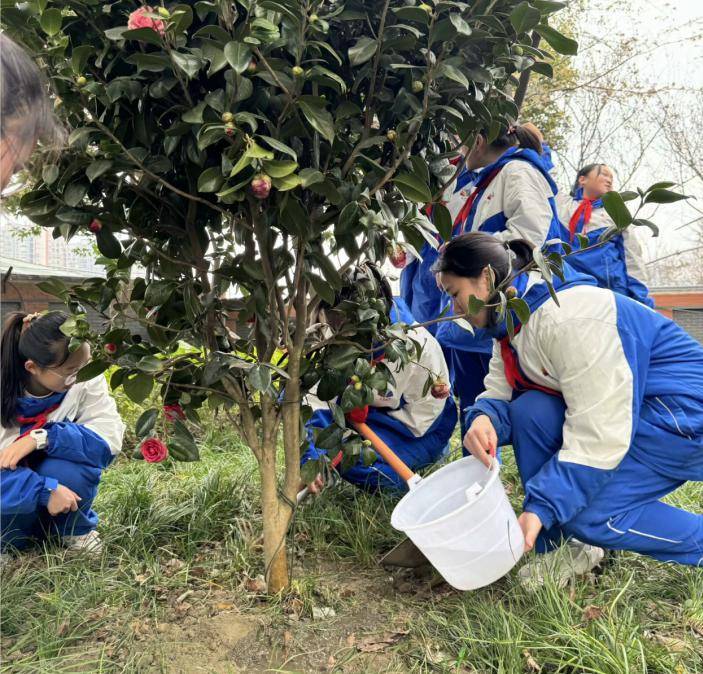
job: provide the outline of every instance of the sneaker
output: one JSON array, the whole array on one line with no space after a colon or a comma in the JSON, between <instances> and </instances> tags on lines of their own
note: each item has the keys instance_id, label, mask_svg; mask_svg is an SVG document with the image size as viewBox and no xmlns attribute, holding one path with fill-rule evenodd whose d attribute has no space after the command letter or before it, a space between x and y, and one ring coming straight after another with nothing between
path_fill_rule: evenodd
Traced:
<instances>
[{"instance_id":1,"label":"sneaker","mask_svg":"<svg viewBox=\"0 0 703 674\"><path fill-rule=\"evenodd\" d=\"M66 535L62 537L62 543L68 550L77 552L82 551L98 555L102 549L102 542L96 530L92 530L87 533L82 535Z\"/></svg>"},{"instance_id":2,"label":"sneaker","mask_svg":"<svg viewBox=\"0 0 703 674\"><path fill-rule=\"evenodd\" d=\"M599 565L603 559L605 554L604 549L572 539L558 549L548 553L540 554L519 569L518 576L521 584L528 589L533 590L544 585L548 577L559 589L566 587L571 579L585 574Z\"/></svg>"}]
</instances>

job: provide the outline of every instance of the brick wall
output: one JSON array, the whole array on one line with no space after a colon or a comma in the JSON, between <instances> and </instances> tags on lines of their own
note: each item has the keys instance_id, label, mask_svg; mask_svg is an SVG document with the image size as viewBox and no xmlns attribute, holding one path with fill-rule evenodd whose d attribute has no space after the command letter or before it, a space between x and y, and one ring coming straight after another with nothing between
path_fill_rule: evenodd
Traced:
<instances>
[{"instance_id":1,"label":"brick wall","mask_svg":"<svg viewBox=\"0 0 703 674\"><path fill-rule=\"evenodd\" d=\"M671 289L653 290L652 294L658 311L664 315L670 317L679 324L696 339L703 344L703 289L696 288L691 290L683 289L679 290Z\"/></svg>"}]
</instances>

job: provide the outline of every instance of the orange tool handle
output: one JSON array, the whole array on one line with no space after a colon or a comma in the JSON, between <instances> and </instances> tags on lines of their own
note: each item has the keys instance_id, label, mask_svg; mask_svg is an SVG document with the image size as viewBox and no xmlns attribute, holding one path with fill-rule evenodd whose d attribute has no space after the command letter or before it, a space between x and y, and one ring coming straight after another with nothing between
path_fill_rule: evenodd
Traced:
<instances>
[{"instance_id":1,"label":"orange tool handle","mask_svg":"<svg viewBox=\"0 0 703 674\"><path fill-rule=\"evenodd\" d=\"M354 426L359 434L371 442L372 446L401 478L406 482L410 482L416 475L395 453L366 423L354 423Z\"/></svg>"}]
</instances>

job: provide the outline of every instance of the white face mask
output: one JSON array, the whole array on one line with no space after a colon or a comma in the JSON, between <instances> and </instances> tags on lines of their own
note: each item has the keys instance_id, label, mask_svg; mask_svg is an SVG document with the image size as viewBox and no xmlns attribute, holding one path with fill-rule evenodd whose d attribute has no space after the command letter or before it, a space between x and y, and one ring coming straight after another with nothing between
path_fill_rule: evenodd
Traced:
<instances>
[{"instance_id":1,"label":"white face mask","mask_svg":"<svg viewBox=\"0 0 703 674\"><path fill-rule=\"evenodd\" d=\"M64 380L67 387L69 387L75 384L77 379L77 374L72 374Z\"/></svg>"}]
</instances>

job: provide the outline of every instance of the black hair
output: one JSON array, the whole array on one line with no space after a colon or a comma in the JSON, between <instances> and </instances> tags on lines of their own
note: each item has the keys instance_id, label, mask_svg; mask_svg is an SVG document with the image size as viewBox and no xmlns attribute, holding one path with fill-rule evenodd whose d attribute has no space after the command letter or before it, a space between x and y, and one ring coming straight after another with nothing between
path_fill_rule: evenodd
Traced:
<instances>
[{"instance_id":1,"label":"black hair","mask_svg":"<svg viewBox=\"0 0 703 674\"><path fill-rule=\"evenodd\" d=\"M497 138L492 141L489 146L499 150L504 150L516 146L523 149L531 149L541 155L543 153L542 144L542 140L538 134L532 129L525 125L512 125L512 126L502 129ZM488 138L488 132L483 129L480 133L484 138Z\"/></svg>"},{"instance_id":2,"label":"black hair","mask_svg":"<svg viewBox=\"0 0 703 674\"><path fill-rule=\"evenodd\" d=\"M20 312L11 313L5 322L2 333L0 348L0 360L2 372L2 383L1 420L2 426L7 428L13 426L15 421L17 399L23 395L29 376L25 368L26 361L31 360L41 367L62 365L68 358L70 354L68 347L69 339L60 329L69 316L63 312L53 311L26 322L27 314Z\"/></svg>"},{"instance_id":3,"label":"black hair","mask_svg":"<svg viewBox=\"0 0 703 674\"><path fill-rule=\"evenodd\" d=\"M570 193L573 197L580 186L579 182L580 178L588 176L594 169L597 169L599 175L605 165L601 163L593 163L583 166L577 173L575 181Z\"/></svg>"},{"instance_id":4,"label":"black hair","mask_svg":"<svg viewBox=\"0 0 703 674\"><path fill-rule=\"evenodd\" d=\"M450 273L456 276L467 278L478 278L486 267L490 266L495 274L495 285L500 284L510 277L514 272L523 268L533 260L533 247L528 241L520 239L503 242L494 236L485 232L470 232L454 238L446 244L432 270L435 274L442 273Z\"/></svg>"}]
</instances>

